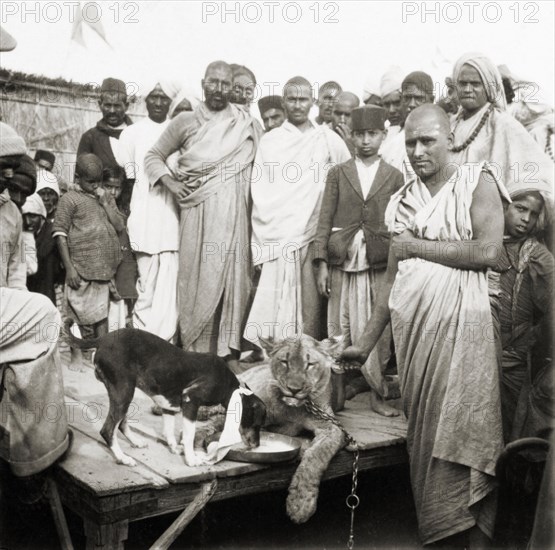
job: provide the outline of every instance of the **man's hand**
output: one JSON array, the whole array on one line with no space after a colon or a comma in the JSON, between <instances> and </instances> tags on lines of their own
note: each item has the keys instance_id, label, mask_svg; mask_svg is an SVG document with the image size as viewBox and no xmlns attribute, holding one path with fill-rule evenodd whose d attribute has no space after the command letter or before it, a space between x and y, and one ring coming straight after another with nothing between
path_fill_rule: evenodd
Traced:
<instances>
[{"instance_id":1,"label":"man's hand","mask_svg":"<svg viewBox=\"0 0 555 550\"><path fill-rule=\"evenodd\" d=\"M71 268L67 270L66 275L65 283L71 288L76 290L80 287L81 279L77 271L74 267L69 267Z\"/></svg>"},{"instance_id":2,"label":"man's hand","mask_svg":"<svg viewBox=\"0 0 555 550\"><path fill-rule=\"evenodd\" d=\"M103 188L102 187L98 187L95 191L95 193L98 199L100 205L103 206L110 202L111 195Z\"/></svg>"},{"instance_id":3,"label":"man's hand","mask_svg":"<svg viewBox=\"0 0 555 550\"><path fill-rule=\"evenodd\" d=\"M415 238L413 232L407 229L400 234L392 237L390 246L397 260L401 261L407 259L416 257L416 253L419 246L418 239Z\"/></svg>"},{"instance_id":4,"label":"man's hand","mask_svg":"<svg viewBox=\"0 0 555 550\"><path fill-rule=\"evenodd\" d=\"M340 359L346 361L356 361L362 364L367 360L369 354L360 348L355 346L349 346L341 352Z\"/></svg>"},{"instance_id":5,"label":"man's hand","mask_svg":"<svg viewBox=\"0 0 555 550\"><path fill-rule=\"evenodd\" d=\"M160 178L160 183L166 187L175 197L178 201L183 199L187 197L193 190L188 189L186 185L182 182L176 180L169 175L165 175Z\"/></svg>"},{"instance_id":6,"label":"man's hand","mask_svg":"<svg viewBox=\"0 0 555 550\"><path fill-rule=\"evenodd\" d=\"M329 298L330 292L330 284L329 271L326 261L320 261L318 265L317 280L317 287L319 294L328 298Z\"/></svg>"},{"instance_id":7,"label":"man's hand","mask_svg":"<svg viewBox=\"0 0 555 550\"><path fill-rule=\"evenodd\" d=\"M352 134L350 127L346 124L342 123L340 123L335 126L335 130L338 135L345 141L350 139Z\"/></svg>"}]
</instances>

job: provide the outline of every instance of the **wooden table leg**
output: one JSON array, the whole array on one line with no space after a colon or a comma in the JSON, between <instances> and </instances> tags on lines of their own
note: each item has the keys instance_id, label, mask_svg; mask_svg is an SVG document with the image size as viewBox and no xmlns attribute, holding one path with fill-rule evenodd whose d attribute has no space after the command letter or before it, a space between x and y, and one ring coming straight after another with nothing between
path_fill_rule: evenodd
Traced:
<instances>
[{"instance_id":1,"label":"wooden table leg","mask_svg":"<svg viewBox=\"0 0 555 550\"><path fill-rule=\"evenodd\" d=\"M151 550L167 550L169 547L182 532L185 528L204 507L214 494L217 487L217 480L213 479L212 481L202 484L199 493L160 537L151 545Z\"/></svg>"},{"instance_id":2,"label":"wooden table leg","mask_svg":"<svg viewBox=\"0 0 555 550\"><path fill-rule=\"evenodd\" d=\"M49 503L60 542L60 546L62 550L73 550L73 547L66 520L56 483L50 476L47 481L48 485L48 492L47 494Z\"/></svg>"},{"instance_id":3,"label":"wooden table leg","mask_svg":"<svg viewBox=\"0 0 555 550\"><path fill-rule=\"evenodd\" d=\"M128 521L124 520L110 524L98 524L90 520L84 519L84 529L86 537L86 550L123 550L124 546L124 542L128 536Z\"/></svg>"}]
</instances>

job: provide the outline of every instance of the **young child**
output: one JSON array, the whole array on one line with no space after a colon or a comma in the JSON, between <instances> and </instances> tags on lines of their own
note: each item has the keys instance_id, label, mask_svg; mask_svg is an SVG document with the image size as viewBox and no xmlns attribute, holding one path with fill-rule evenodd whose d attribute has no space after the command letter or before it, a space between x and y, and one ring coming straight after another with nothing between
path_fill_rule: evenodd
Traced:
<instances>
[{"instance_id":1,"label":"young child","mask_svg":"<svg viewBox=\"0 0 555 550\"><path fill-rule=\"evenodd\" d=\"M500 273L497 303L502 348L501 371L501 393L504 434L507 442L525 435L537 435L522 433L528 408L535 405L529 402L531 388L534 395L540 396L542 391L533 391L538 381L545 383L551 377L541 375L542 366L550 364L552 356L550 346L551 336L554 260L552 254L538 239L546 224L546 207L542 195L536 191L522 191L511 196L512 202L505 207L505 234L501 258L496 271ZM553 396L546 392L543 405L536 403L540 409L553 409Z\"/></svg>"},{"instance_id":2,"label":"young child","mask_svg":"<svg viewBox=\"0 0 555 550\"><path fill-rule=\"evenodd\" d=\"M53 231L66 273L65 298L67 315L73 318L78 324L82 337L86 339L98 337L106 333L108 328L108 311L110 287L121 259L121 254L117 231L124 227L112 196L102 188L102 163L96 155L84 154L77 158L75 173L75 183L80 187L69 191L60 198L53 227ZM79 370L83 360L81 350L72 348L70 369Z\"/></svg>"},{"instance_id":3,"label":"young child","mask_svg":"<svg viewBox=\"0 0 555 550\"><path fill-rule=\"evenodd\" d=\"M109 193L116 203L124 227L118 231L118 236L122 255L122 259L117 269L115 277L115 283L118 296L110 300L109 317L109 331L123 328L130 323L134 304L138 296L136 286L138 275L137 263L131 246L127 229L127 217L124 206L121 204L122 186L126 176L125 171L121 166L106 168L103 172L103 188Z\"/></svg>"},{"instance_id":4,"label":"young child","mask_svg":"<svg viewBox=\"0 0 555 550\"><path fill-rule=\"evenodd\" d=\"M318 291L328 298L328 335L342 333L345 347L357 343L371 314L378 285L385 275L389 249L389 237L384 222L385 210L390 198L403 185L403 176L400 172L379 158L378 151L385 136L386 111L380 107L370 105L354 109L351 114L352 128L352 139L356 149L356 157L334 167L328 173L314 247ZM387 328L380 341L361 370L371 389L371 409L385 416L397 416L399 412L382 401L387 395L384 372L391 355L391 331Z\"/></svg>"},{"instance_id":5,"label":"young child","mask_svg":"<svg viewBox=\"0 0 555 550\"><path fill-rule=\"evenodd\" d=\"M37 269L36 273L27 277L27 287L29 291L44 294L56 305L55 284L63 284L64 273L56 243L52 234L52 222L47 219L47 210L40 195L36 193L28 197L22 208L24 229L33 235L36 242Z\"/></svg>"}]
</instances>

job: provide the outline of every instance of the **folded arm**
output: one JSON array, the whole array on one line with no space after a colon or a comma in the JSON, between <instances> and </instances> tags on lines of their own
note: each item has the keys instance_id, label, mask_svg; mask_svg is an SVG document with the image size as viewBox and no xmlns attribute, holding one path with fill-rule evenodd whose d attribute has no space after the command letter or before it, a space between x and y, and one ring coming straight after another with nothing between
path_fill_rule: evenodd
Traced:
<instances>
[{"instance_id":1,"label":"folded arm","mask_svg":"<svg viewBox=\"0 0 555 550\"><path fill-rule=\"evenodd\" d=\"M480 270L487 268L494 268L497 264L501 253L504 228L504 218L502 202L498 189L494 182L482 173L473 194L473 198L470 213L473 235L472 240L456 241L439 241L416 238L411 231L406 231L392 239L391 247L398 260L413 258L418 258L457 269Z\"/></svg>"}]
</instances>

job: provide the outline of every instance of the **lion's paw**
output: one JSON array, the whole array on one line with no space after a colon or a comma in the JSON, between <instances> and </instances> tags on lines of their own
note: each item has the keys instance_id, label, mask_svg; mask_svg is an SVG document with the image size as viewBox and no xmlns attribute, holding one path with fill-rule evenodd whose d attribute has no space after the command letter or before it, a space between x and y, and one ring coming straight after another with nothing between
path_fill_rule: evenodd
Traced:
<instances>
[{"instance_id":1,"label":"lion's paw","mask_svg":"<svg viewBox=\"0 0 555 550\"><path fill-rule=\"evenodd\" d=\"M315 513L317 505L318 490L318 486L307 485L305 480L300 477L295 475L289 488L286 504L286 509L288 517L295 523L300 524L305 522Z\"/></svg>"}]
</instances>

